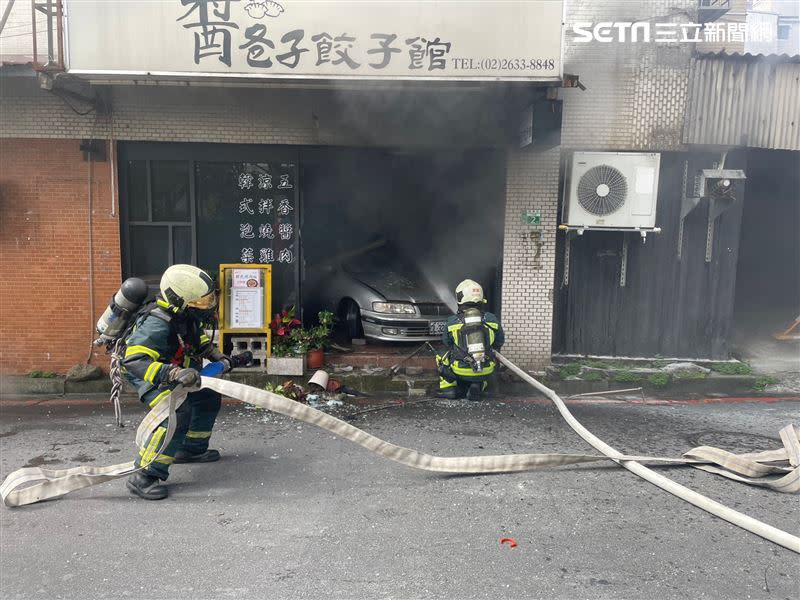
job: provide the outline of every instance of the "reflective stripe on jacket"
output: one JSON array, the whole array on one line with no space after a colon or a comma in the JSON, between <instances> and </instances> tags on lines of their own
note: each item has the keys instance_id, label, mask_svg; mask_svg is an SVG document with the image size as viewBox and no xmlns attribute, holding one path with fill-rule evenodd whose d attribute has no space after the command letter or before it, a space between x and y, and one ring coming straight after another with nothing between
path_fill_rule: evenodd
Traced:
<instances>
[{"instance_id":1,"label":"reflective stripe on jacket","mask_svg":"<svg viewBox=\"0 0 800 600\"><path fill-rule=\"evenodd\" d=\"M495 361L490 359L480 371L474 371L471 365L459 359L459 355L467 352L461 345L460 333L464 325L463 318L458 314L450 317L446 323L446 328L442 340L448 349L444 359L454 374L461 377L484 377L492 373L495 368ZM495 315L489 312L484 312L483 319L489 344L492 349L499 350L504 343L505 337L501 324Z\"/></svg>"},{"instance_id":2,"label":"reflective stripe on jacket","mask_svg":"<svg viewBox=\"0 0 800 600\"><path fill-rule=\"evenodd\" d=\"M159 307L152 309L140 317L126 341L126 351L121 363L123 375L137 388L140 398L166 381L172 366L188 367L200 369L202 365L202 358L218 354L197 320L187 317L179 317L171 315L159 303Z\"/></svg>"}]
</instances>

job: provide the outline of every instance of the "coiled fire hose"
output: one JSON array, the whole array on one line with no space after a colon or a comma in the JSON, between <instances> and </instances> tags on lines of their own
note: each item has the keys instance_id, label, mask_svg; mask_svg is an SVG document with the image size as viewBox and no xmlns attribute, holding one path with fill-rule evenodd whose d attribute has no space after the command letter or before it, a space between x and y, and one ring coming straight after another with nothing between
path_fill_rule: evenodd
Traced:
<instances>
[{"instance_id":1,"label":"coiled fire hose","mask_svg":"<svg viewBox=\"0 0 800 600\"><path fill-rule=\"evenodd\" d=\"M575 419L555 392L540 383L498 353L498 359L513 372L552 400L567 423L586 441L601 452L602 456L578 454L519 454L490 456L444 457L430 455L389 443L328 414L279 395L235 382L202 377L200 387L213 389L226 396L312 424L359 445L383 457L416 469L452 473L493 473L522 471L540 468L605 460L611 460L667 491L715 515L800 554L800 538L754 519L707 498L652 471L640 463L644 461L671 464L687 464L740 481L785 492L796 493L800 491L800 431L791 424L780 431L785 449L752 454L736 455L710 447L695 448L679 459L623 455L594 436ZM104 467L80 467L58 470L35 467L21 469L10 474L0 486L0 497L6 507L21 506L62 496L72 491L126 476L137 470L132 462ZM174 432L175 412L189 392L179 386L152 408L137 430L136 443L140 449L151 433L165 419L169 418L169 426L156 456L167 446ZM786 460L787 466L767 464ZM777 479L766 475L782 475Z\"/></svg>"}]
</instances>

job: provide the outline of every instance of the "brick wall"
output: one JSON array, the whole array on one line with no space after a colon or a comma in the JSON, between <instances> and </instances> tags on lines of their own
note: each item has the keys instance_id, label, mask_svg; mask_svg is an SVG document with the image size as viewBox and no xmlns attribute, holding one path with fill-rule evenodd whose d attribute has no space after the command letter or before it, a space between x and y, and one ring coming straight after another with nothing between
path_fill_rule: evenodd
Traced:
<instances>
[{"instance_id":1,"label":"brick wall","mask_svg":"<svg viewBox=\"0 0 800 600\"><path fill-rule=\"evenodd\" d=\"M216 88L190 88L146 86L122 86L111 90L112 115L92 114L82 116L69 108L62 99L40 88L35 78L18 78L13 81L6 80L2 88L3 103L0 112L0 137L59 138L89 138L152 141L281 144L311 144L317 142L312 119L312 99L316 96L285 90L271 90ZM89 108L73 100L80 113Z\"/></svg>"},{"instance_id":2,"label":"brick wall","mask_svg":"<svg viewBox=\"0 0 800 600\"><path fill-rule=\"evenodd\" d=\"M7 138L0 140L0 289L0 373L21 373L37 370L64 372L73 365L85 361L92 341L96 316L120 284L119 221L111 212L110 165L109 161L92 165L92 220L94 275L94 312L89 307L89 163L83 161L78 139L42 140ZM94 364L105 364L105 358L94 354Z\"/></svg>"},{"instance_id":3,"label":"brick wall","mask_svg":"<svg viewBox=\"0 0 800 600\"><path fill-rule=\"evenodd\" d=\"M543 153L528 149L510 151L507 162L506 215L504 238L504 256L502 286L502 320L507 336L504 354L524 368L541 369L550 362L553 306L553 294L558 197L560 149L556 147ZM526 210L540 211L542 223L538 226L523 225L522 215Z\"/></svg>"},{"instance_id":4,"label":"brick wall","mask_svg":"<svg viewBox=\"0 0 800 600\"><path fill-rule=\"evenodd\" d=\"M108 97L110 115L78 115L61 98L40 88L35 77L0 78L0 137L53 138L87 138L144 141L300 145L381 146L495 146L506 141L507 126L502 108L508 101L500 90L490 86L466 91L433 89L381 89L366 91L362 88L294 89L155 86L151 85L99 87ZM72 100L79 113L91 108Z\"/></svg>"}]
</instances>

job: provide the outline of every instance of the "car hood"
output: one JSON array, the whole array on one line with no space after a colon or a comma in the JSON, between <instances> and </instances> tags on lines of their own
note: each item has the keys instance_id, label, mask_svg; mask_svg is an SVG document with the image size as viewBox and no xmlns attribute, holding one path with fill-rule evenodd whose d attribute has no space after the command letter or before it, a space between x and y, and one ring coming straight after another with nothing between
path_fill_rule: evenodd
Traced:
<instances>
[{"instance_id":1,"label":"car hood","mask_svg":"<svg viewBox=\"0 0 800 600\"><path fill-rule=\"evenodd\" d=\"M431 284L421 276L414 276L388 269L379 273L360 273L348 272L354 279L371 288L383 296L386 300L391 301L419 303L442 303Z\"/></svg>"}]
</instances>

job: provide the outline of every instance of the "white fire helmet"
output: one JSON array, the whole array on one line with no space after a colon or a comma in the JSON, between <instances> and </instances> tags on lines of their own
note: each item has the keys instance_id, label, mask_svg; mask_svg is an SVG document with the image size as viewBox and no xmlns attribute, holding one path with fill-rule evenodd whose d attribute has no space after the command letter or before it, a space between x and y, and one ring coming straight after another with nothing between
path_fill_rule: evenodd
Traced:
<instances>
[{"instance_id":1,"label":"white fire helmet","mask_svg":"<svg viewBox=\"0 0 800 600\"><path fill-rule=\"evenodd\" d=\"M456 297L458 305L467 304L479 304L485 302L483 290L480 284L470 279L466 279L459 284L456 289Z\"/></svg>"},{"instance_id":2,"label":"white fire helmet","mask_svg":"<svg viewBox=\"0 0 800 600\"><path fill-rule=\"evenodd\" d=\"M182 264L170 266L163 274L160 284L161 296L170 306L179 311L188 308L195 308L201 310L213 310L216 306L217 301L214 283L210 276L204 271L192 265Z\"/></svg>"}]
</instances>

